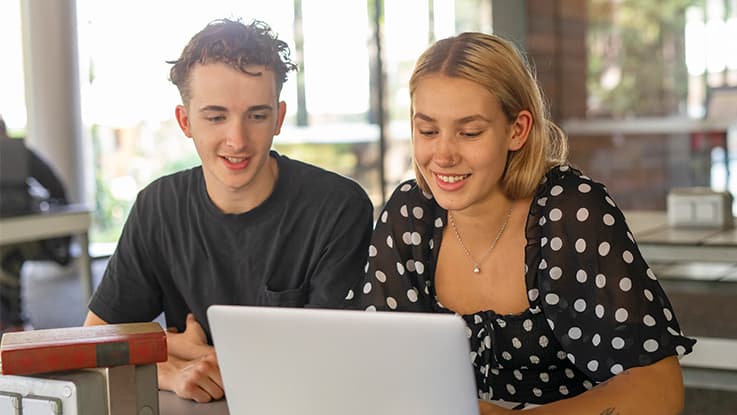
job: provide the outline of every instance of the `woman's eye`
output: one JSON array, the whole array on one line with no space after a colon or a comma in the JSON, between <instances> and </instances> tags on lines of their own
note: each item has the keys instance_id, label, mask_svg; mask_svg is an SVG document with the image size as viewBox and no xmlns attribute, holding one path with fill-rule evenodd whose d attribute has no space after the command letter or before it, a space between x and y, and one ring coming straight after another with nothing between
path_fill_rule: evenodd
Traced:
<instances>
[{"instance_id":1,"label":"woman's eye","mask_svg":"<svg viewBox=\"0 0 737 415\"><path fill-rule=\"evenodd\" d=\"M418 130L418 131L421 135L428 136L434 135L437 132L434 130Z\"/></svg>"},{"instance_id":2,"label":"woman's eye","mask_svg":"<svg viewBox=\"0 0 737 415\"><path fill-rule=\"evenodd\" d=\"M480 135L482 133L479 131L475 131L471 132L461 132L460 134L465 137L476 137Z\"/></svg>"}]
</instances>

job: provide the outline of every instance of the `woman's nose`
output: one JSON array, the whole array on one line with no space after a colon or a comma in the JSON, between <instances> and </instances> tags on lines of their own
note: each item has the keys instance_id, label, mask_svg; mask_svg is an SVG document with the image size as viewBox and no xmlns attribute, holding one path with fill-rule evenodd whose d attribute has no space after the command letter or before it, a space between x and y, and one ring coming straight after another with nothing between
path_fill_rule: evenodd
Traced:
<instances>
[{"instance_id":1,"label":"woman's nose","mask_svg":"<svg viewBox=\"0 0 737 415\"><path fill-rule=\"evenodd\" d=\"M435 162L440 166L452 166L456 164L458 160L456 143L454 138L443 135L436 140L436 145L433 157Z\"/></svg>"}]
</instances>

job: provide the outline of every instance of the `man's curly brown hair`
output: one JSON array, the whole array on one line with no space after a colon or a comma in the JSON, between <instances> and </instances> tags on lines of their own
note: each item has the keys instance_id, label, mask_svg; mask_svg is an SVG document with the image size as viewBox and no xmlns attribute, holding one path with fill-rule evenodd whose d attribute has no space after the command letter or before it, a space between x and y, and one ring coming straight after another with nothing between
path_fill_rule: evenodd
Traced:
<instances>
[{"instance_id":1,"label":"man's curly brown hair","mask_svg":"<svg viewBox=\"0 0 737 415\"><path fill-rule=\"evenodd\" d=\"M174 65L171 69L169 78L178 88L183 101L186 105L191 97L189 86L190 73L194 65L221 62L226 64L237 70L250 75L259 77L260 73L249 72L246 68L250 65L261 65L274 72L278 97L287 78L287 73L298 68L290 59L290 49L286 42L279 40L277 36L266 23L256 20L246 25L239 20L219 19L211 22L202 30L193 36L183 50L179 59L166 62Z\"/></svg>"}]
</instances>

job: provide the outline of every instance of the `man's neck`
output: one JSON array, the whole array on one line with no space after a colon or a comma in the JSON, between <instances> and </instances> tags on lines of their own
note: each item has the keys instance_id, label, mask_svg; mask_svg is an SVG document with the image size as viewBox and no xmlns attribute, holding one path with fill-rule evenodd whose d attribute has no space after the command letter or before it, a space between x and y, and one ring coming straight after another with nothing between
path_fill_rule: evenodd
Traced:
<instances>
[{"instance_id":1,"label":"man's neck","mask_svg":"<svg viewBox=\"0 0 737 415\"><path fill-rule=\"evenodd\" d=\"M258 177L244 188L236 189L216 194L207 186L207 193L213 203L222 213L229 214L238 214L245 213L252 210L262 204L272 193L278 179L279 173L278 161L273 157L269 156Z\"/></svg>"}]
</instances>

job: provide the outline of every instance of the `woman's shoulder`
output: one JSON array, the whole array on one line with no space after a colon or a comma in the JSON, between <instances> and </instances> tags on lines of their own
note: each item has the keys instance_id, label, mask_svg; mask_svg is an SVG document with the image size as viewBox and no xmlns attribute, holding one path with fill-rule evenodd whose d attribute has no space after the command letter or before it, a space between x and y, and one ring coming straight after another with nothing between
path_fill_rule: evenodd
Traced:
<instances>
[{"instance_id":1,"label":"woman's shoulder","mask_svg":"<svg viewBox=\"0 0 737 415\"><path fill-rule=\"evenodd\" d=\"M441 209L437 204L431 193L423 191L415 179L410 179L399 183L386 203L378 220L383 223L394 222L393 227L399 226L413 228L419 226L420 223L434 223Z\"/></svg>"},{"instance_id":2,"label":"woman's shoulder","mask_svg":"<svg viewBox=\"0 0 737 415\"><path fill-rule=\"evenodd\" d=\"M551 167L542 180L541 184L550 189L556 186L560 186L564 189L575 188L583 184L594 185L603 187L603 184L598 182L585 174L580 170L568 164L559 164Z\"/></svg>"},{"instance_id":3,"label":"woman's shoulder","mask_svg":"<svg viewBox=\"0 0 737 415\"><path fill-rule=\"evenodd\" d=\"M432 194L423 190L417 182L416 179L408 179L398 184L387 202L387 206L405 204L409 203L418 206L429 206L436 205Z\"/></svg>"},{"instance_id":4,"label":"woman's shoulder","mask_svg":"<svg viewBox=\"0 0 737 415\"><path fill-rule=\"evenodd\" d=\"M548 210L562 207L580 207L599 206L603 203L615 207L615 203L608 194L605 185L584 174L579 170L567 164L563 164L551 167L541 181L535 196L535 201L542 206L546 206Z\"/></svg>"}]
</instances>

